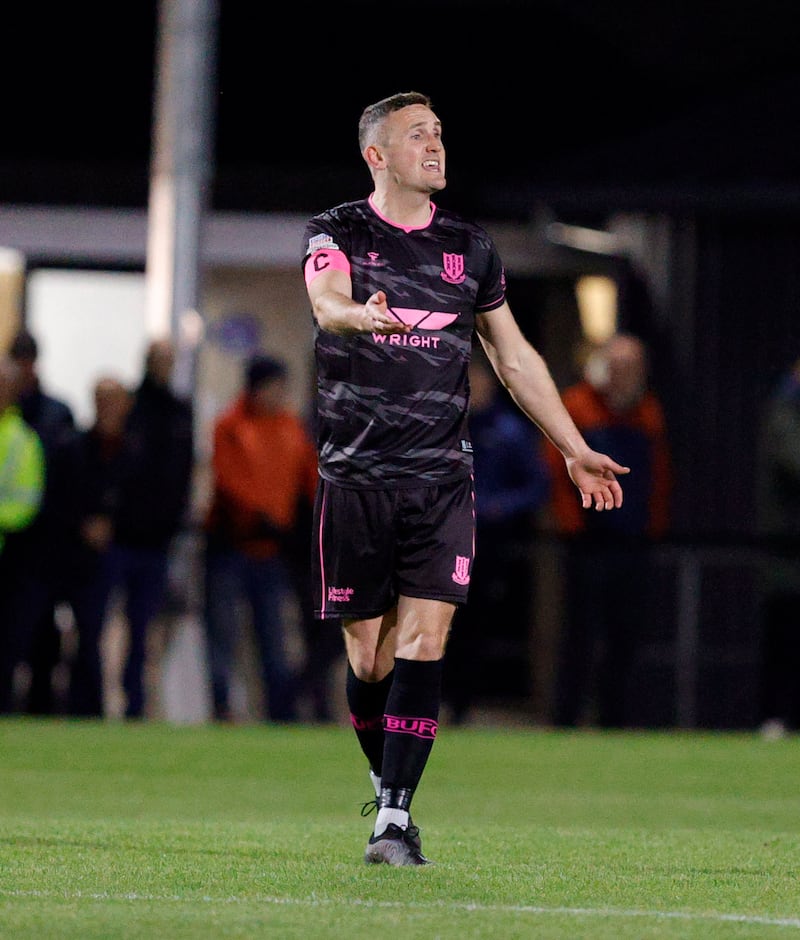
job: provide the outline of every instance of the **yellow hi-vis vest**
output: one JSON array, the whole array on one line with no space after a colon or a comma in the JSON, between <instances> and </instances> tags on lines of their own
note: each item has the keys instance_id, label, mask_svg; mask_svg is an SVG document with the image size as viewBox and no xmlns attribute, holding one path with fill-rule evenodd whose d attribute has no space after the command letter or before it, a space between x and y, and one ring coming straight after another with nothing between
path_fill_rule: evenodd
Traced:
<instances>
[{"instance_id":1,"label":"yellow hi-vis vest","mask_svg":"<svg viewBox=\"0 0 800 940\"><path fill-rule=\"evenodd\" d=\"M41 440L31 426L26 423L15 406L10 406L0 414L0 551L2 551L6 533L18 531L27 527L37 515L43 496L45 481L45 459Z\"/></svg>"}]
</instances>

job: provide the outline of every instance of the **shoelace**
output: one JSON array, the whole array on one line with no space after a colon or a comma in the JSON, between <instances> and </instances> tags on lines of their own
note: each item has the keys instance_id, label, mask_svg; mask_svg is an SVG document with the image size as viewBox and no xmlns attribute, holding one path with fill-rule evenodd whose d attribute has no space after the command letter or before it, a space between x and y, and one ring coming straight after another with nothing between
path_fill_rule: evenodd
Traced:
<instances>
[{"instance_id":1,"label":"shoelace","mask_svg":"<svg viewBox=\"0 0 800 940\"><path fill-rule=\"evenodd\" d=\"M363 818L369 815L375 810L376 814L379 808L379 801L377 797L375 799L365 802L362 806L360 814Z\"/></svg>"},{"instance_id":2,"label":"shoelace","mask_svg":"<svg viewBox=\"0 0 800 940\"><path fill-rule=\"evenodd\" d=\"M419 851L418 841L420 832L419 828L412 823L409 816L409 823L407 827L403 832L403 840L411 843L416 850ZM366 801L361 808L360 815L363 817L370 815L373 811L377 813L379 806L379 800L377 797L372 800Z\"/></svg>"},{"instance_id":3,"label":"shoelace","mask_svg":"<svg viewBox=\"0 0 800 940\"><path fill-rule=\"evenodd\" d=\"M379 801L377 797L375 799L367 801L361 806L360 815L363 817L369 816L373 812L377 812L379 808ZM406 830L413 838L419 835L419 827L415 826L409 820L409 824Z\"/></svg>"}]
</instances>

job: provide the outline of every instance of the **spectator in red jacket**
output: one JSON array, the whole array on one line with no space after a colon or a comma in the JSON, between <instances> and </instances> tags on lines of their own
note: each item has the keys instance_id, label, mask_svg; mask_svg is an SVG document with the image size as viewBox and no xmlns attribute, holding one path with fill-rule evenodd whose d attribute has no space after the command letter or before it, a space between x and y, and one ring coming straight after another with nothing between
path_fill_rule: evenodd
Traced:
<instances>
[{"instance_id":1,"label":"spectator in red jacket","mask_svg":"<svg viewBox=\"0 0 800 940\"><path fill-rule=\"evenodd\" d=\"M271 721L296 721L296 686L286 647L285 609L294 589L291 566L298 509L304 499L312 504L317 484L317 452L304 421L286 406L286 365L280 360L257 354L246 364L244 390L214 424L212 461L213 493L206 521L205 588L205 617L215 719L228 720L231 716L230 689L242 624L238 615L243 602L248 608L261 661L260 670L265 699L265 714ZM310 545L305 556L310 560Z\"/></svg>"},{"instance_id":2,"label":"spectator in red jacket","mask_svg":"<svg viewBox=\"0 0 800 940\"><path fill-rule=\"evenodd\" d=\"M595 513L583 511L564 468L563 458L549 442L545 449L552 473L551 514L556 531L563 536L566 549L566 615L556 678L555 723L564 727L595 720L601 727L622 727L632 722L626 694L639 635L646 611L652 545L668 531L671 484L671 458L662 405L648 383L647 348L637 336L618 332L586 358L583 379L563 392L564 404L592 449L613 454L630 469L623 506L616 513Z\"/></svg>"}]
</instances>

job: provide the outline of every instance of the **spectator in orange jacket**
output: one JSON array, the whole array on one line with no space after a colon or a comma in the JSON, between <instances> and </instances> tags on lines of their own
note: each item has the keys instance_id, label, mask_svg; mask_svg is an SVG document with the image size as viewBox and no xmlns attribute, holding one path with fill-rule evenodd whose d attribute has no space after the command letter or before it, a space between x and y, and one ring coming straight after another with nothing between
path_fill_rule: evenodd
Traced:
<instances>
[{"instance_id":1,"label":"spectator in orange jacket","mask_svg":"<svg viewBox=\"0 0 800 940\"><path fill-rule=\"evenodd\" d=\"M274 721L296 721L296 688L286 646L285 606L295 588L290 569L298 510L302 500L313 502L317 481L316 449L302 419L291 412L286 405L286 366L282 361L258 354L246 363L243 391L214 424L212 461L213 493L206 521L205 584L205 617L215 719L230 719L230 687L241 626L238 616L243 601L249 609L259 655L267 718Z\"/></svg>"},{"instance_id":2,"label":"spectator in orange jacket","mask_svg":"<svg viewBox=\"0 0 800 940\"><path fill-rule=\"evenodd\" d=\"M560 645L555 694L555 724L570 727L587 720L603 727L622 727L632 722L627 693L639 633L646 613L652 545L666 534L669 523L669 501L672 482L671 459L662 405L648 383L647 351L643 341L631 334L617 333L587 357L582 380L564 391L563 398L570 415L592 448L613 454L630 469L623 506L615 513L596 513L584 511L564 470L563 457L547 442L546 455L552 471L551 515L556 531L563 536L566 549L566 618Z\"/></svg>"}]
</instances>

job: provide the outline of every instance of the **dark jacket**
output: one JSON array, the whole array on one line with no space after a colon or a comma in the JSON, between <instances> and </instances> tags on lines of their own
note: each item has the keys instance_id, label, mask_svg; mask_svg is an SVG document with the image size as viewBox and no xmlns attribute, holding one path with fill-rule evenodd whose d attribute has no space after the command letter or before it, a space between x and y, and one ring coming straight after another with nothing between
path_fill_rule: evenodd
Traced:
<instances>
[{"instance_id":1,"label":"dark jacket","mask_svg":"<svg viewBox=\"0 0 800 940\"><path fill-rule=\"evenodd\" d=\"M116 517L116 543L124 546L166 549L184 524L190 496L194 455L193 442L193 412L190 404L176 396L170 388L157 384L147 375L137 390L135 400L126 428L125 467L120 486L119 504Z\"/></svg>"},{"instance_id":2,"label":"dark jacket","mask_svg":"<svg viewBox=\"0 0 800 940\"><path fill-rule=\"evenodd\" d=\"M64 453L64 463L68 465L68 472L71 488L71 504L69 563L73 578L92 577L96 571L100 553L96 548L87 543L82 531L83 524L90 517L107 517L113 529L119 507L121 484L125 471L124 437L115 441L101 436L94 427L76 434L68 453Z\"/></svg>"},{"instance_id":3,"label":"dark jacket","mask_svg":"<svg viewBox=\"0 0 800 940\"><path fill-rule=\"evenodd\" d=\"M63 401L45 393L38 384L33 390L20 396L18 403L23 418L38 433L47 454L62 443L65 435L75 430L74 416L69 406Z\"/></svg>"},{"instance_id":4,"label":"dark jacket","mask_svg":"<svg viewBox=\"0 0 800 940\"><path fill-rule=\"evenodd\" d=\"M762 570L766 588L777 592L800 593L800 365L785 376L767 404L762 427L756 479L758 529L766 549Z\"/></svg>"}]
</instances>

